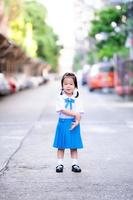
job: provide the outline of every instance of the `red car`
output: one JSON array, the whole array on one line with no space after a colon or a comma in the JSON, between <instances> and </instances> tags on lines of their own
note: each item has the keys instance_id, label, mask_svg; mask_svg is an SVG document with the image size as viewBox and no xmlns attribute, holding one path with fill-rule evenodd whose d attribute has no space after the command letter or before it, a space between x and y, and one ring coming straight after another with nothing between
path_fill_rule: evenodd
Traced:
<instances>
[{"instance_id":1,"label":"red car","mask_svg":"<svg viewBox=\"0 0 133 200\"><path fill-rule=\"evenodd\" d=\"M116 66L115 87L116 93L121 96L129 95L133 96L133 60L126 60L120 63L120 64Z\"/></svg>"},{"instance_id":2,"label":"red car","mask_svg":"<svg viewBox=\"0 0 133 200\"><path fill-rule=\"evenodd\" d=\"M96 89L110 88L114 88L114 68L110 63L104 62L106 63L100 63L94 64L90 70L89 76L88 79L88 86L90 91L92 91Z\"/></svg>"}]
</instances>

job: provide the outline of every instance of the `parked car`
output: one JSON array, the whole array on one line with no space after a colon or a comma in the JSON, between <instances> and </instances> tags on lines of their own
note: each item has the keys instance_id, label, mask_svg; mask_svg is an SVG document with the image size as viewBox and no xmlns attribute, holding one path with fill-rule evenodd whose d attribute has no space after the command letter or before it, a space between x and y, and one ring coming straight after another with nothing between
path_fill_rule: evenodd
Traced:
<instances>
[{"instance_id":1,"label":"parked car","mask_svg":"<svg viewBox=\"0 0 133 200\"><path fill-rule=\"evenodd\" d=\"M102 62L104 63L99 63L95 64L91 67L90 72L88 78L88 86L90 91L92 91L96 89L113 88L114 88L114 74L115 76L114 68L112 64L108 62Z\"/></svg>"},{"instance_id":2,"label":"parked car","mask_svg":"<svg viewBox=\"0 0 133 200\"><path fill-rule=\"evenodd\" d=\"M133 60L126 60L122 62L118 65L116 67L115 84L115 89L117 94L121 96L129 95L133 95Z\"/></svg>"},{"instance_id":3,"label":"parked car","mask_svg":"<svg viewBox=\"0 0 133 200\"><path fill-rule=\"evenodd\" d=\"M90 65L87 64L83 66L82 74L81 83L82 85L86 85L88 81L88 76L90 69Z\"/></svg>"},{"instance_id":4,"label":"parked car","mask_svg":"<svg viewBox=\"0 0 133 200\"><path fill-rule=\"evenodd\" d=\"M10 84L11 92L14 93L20 90L20 86L16 78L14 77L8 77L7 79L9 86Z\"/></svg>"},{"instance_id":5,"label":"parked car","mask_svg":"<svg viewBox=\"0 0 133 200\"><path fill-rule=\"evenodd\" d=\"M43 83L43 77L41 76L31 76L29 77L28 78L28 79L31 83L32 87L37 87Z\"/></svg>"},{"instance_id":6,"label":"parked car","mask_svg":"<svg viewBox=\"0 0 133 200\"><path fill-rule=\"evenodd\" d=\"M11 93L11 88L6 78L5 79L5 75L2 73L0 73L0 96L6 95Z\"/></svg>"}]
</instances>

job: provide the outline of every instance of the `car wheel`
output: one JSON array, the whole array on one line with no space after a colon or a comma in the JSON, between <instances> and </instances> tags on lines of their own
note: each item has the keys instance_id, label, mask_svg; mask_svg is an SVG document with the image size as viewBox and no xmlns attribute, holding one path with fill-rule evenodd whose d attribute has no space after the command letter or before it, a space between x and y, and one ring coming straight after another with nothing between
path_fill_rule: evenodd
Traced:
<instances>
[{"instance_id":1,"label":"car wheel","mask_svg":"<svg viewBox=\"0 0 133 200\"><path fill-rule=\"evenodd\" d=\"M89 91L92 92L94 91L94 88L89 88Z\"/></svg>"}]
</instances>

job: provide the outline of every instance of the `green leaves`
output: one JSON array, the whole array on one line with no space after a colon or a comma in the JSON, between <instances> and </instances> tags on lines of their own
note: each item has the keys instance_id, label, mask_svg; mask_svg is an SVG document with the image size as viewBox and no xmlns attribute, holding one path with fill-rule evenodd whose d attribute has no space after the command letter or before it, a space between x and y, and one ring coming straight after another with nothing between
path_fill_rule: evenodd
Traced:
<instances>
[{"instance_id":1,"label":"green leaves","mask_svg":"<svg viewBox=\"0 0 133 200\"><path fill-rule=\"evenodd\" d=\"M9 21L10 29L10 38L13 40L22 47L26 51L29 56L34 57L38 57L44 60L50 64L51 64L52 70L55 71L57 67L59 54L60 52L61 46L57 45L58 41L58 37L54 32L52 28L47 24L46 19L47 15L47 11L44 5L34 0L34 1L12 0L10 1L6 0L6 4L9 16L13 13L13 9L15 9L18 4L19 4L18 10L14 10L15 11Z\"/></svg>"},{"instance_id":2,"label":"green leaves","mask_svg":"<svg viewBox=\"0 0 133 200\"><path fill-rule=\"evenodd\" d=\"M115 7L109 7L95 13L95 19L91 21L91 29L89 33L89 37L91 37L94 39L95 43L95 47L96 47L94 51L97 49L97 56L99 59L103 59L105 57L111 58L113 55L113 54L121 51L121 49L125 48L124 45L125 45L126 35L123 29L122 28L123 23L122 20L123 14L124 16L126 11L125 7L120 8L122 9L118 9ZM107 36L108 37L103 37L103 36Z\"/></svg>"}]
</instances>

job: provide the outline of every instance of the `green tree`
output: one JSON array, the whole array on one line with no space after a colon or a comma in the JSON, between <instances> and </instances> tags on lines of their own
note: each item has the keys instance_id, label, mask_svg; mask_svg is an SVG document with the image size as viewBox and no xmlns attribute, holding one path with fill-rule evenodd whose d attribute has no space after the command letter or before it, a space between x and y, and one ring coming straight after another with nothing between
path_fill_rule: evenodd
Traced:
<instances>
[{"instance_id":1,"label":"green tree","mask_svg":"<svg viewBox=\"0 0 133 200\"><path fill-rule=\"evenodd\" d=\"M91 30L89 33L89 37L93 37L91 38L95 39L95 44L97 51L97 55L99 59L103 59L104 57L111 58L113 58L112 57L114 53L125 54L127 53L125 46L126 35L122 28L124 26L124 22L122 20L126 12L126 8L124 6L120 9L115 8L117 7L109 7L104 9L100 11L95 13L95 18L91 23Z\"/></svg>"},{"instance_id":2,"label":"green tree","mask_svg":"<svg viewBox=\"0 0 133 200\"><path fill-rule=\"evenodd\" d=\"M25 49L26 52L32 57L38 57L44 60L50 64L51 64L53 72L54 70L55 72L58 64L58 60L60 53L60 49L62 48L58 43L58 37L54 32L52 28L47 24L46 19L47 15L47 11L44 5L34 0L33 1L15 0L5 0L5 3L7 14L12 17L9 17L10 34L10 38Z\"/></svg>"},{"instance_id":3,"label":"green tree","mask_svg":"<svg viewBox=\"0 0 133 200\"><path fill-rule=\"evenodd\" d=\"M54 32L52 28L46 23L47 10L46 9L42 4L35 1L30 1L32 2L26 2L24 5L24 19L26 24L29 23L33 24L32 25L33 40L36 41L37 47L36 53L38 57L42 58L50 64L52 65L52 70L55 71L58 64L58 60L60 49L62 47L58 46L58 37Z\"/></svg>"}]
</instances>

